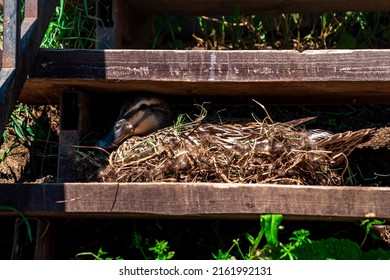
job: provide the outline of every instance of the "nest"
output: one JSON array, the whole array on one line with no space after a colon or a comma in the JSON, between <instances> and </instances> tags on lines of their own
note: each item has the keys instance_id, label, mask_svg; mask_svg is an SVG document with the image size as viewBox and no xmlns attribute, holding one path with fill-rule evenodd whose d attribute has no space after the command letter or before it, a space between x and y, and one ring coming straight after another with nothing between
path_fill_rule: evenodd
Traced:
<instances>
[{"instance_id":1,"label":"nest","mask_svg":"<svg viewBox=\"0 0 390 280\"><path fill-rule=\"evenodd\" d=\"M334 135L309 132L284 123L273 123L267 120L242 124L229 125L211 124L203 123L203 114L196 121L163 129L144 137L133 137L127 140L115 151L110 154L107 166L101 169L99 173L99 181L110 182L215 182L238 183L268 183L310 185L338 185L341 181L342 175L336 173L332 168L344 160L353 148L372 132L368 129L357 132L349 132Z\"/></svg>"}]
</instances>

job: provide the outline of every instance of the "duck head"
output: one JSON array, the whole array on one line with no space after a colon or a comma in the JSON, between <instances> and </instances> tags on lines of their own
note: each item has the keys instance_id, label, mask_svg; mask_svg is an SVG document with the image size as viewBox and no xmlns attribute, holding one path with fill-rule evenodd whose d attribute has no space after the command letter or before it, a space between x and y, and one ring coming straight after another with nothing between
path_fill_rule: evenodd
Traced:
<instances>
[{"instance_id":1,"label":"duck head","mask_svg":"<svg viewBox=\"0 0 390 280\"><path fill-rule=\"evenodd\" d=\"M106 149L111 149L118 145L126 139L132 136L144 136L163 128L173 124L171 109L164 99L158 97L144 94L146 95L139 95L133 96L124 102L122 106L117 120L112 128L106 136L97 143L97 146Z\"/></svg>"}]
</instances>

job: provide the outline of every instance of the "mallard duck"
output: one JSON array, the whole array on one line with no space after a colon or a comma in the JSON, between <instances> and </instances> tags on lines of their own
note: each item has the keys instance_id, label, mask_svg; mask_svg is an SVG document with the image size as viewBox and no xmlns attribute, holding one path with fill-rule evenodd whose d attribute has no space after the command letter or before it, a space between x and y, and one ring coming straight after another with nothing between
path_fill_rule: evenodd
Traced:
<instances>
[{"instance_id":1,"label":"mallard duck","mask_svg":"<svg viewBox=\"0 0 390 280\"><path fill-rule=\"evenodd\" d=\"M171 109L164 99L150 94L136 94L127 99L122 106L118 117L113 127L109 132L106 137L99 141L98 140L97 146L105 149L109 149L117 146L126 139L132 136L144 136L163 128L173 124Z\"/></svg>"},{"instance_id":2,"label":"mallard duck","mask_svg":"<svg viewBox=\"0 0 390 280\"><path fill-rule=\"evenodd\" d=\"M207 113L203 110L195 121L174 126L170 108L164 100L154 96L144 95L131 98L122 107L117 121L107 137L99 142L99 147L108 148L119 146L109 157L107 166L100 170L99 180L125 182L142 181L184 181L267 183L271 182L282 183L333 185L341 181L340 177L334 173L333 167L339 164L360 144L368 140L375 130L370 128L334 134L323 130L307 130L297 127L302 123L312 118L295 120L285 123L275 123L269 117L263 120L244 124L216 124L203 122Z\"/></svg>"},{"instance_id":3,"label":"mallard duck","mask_svg":"<svg viewBox=\"0 0 390 280\"><path fill-rule=\"evenodd\" d=\"M287 123L281 123L267 124L254 122L243 125L231 124L224 125L208 124L203 124L188 133L188 137L193 143L198 144L206 140L222 145L226 148L236 148L243 144L251 142L256 144L250 144L264 152L275 153L277 149L284 149L289 146L287 142L301 142L299 145L303 147L306 146L308 150L320 150L329 152L330 156L333 160L335 166L345 159L360 144L368 140L372 135L375 129L370 128L353 131L348 131L341 133L330 133L332 132L317 129L307 130L297 129L294 122L302 123L298 120Z\"/></svg>"},{"instance_id":4,"label":"mallard duck","mask_svg":"<svg viewBox=\"0 0 390 280\"><path fill-rule=\"evenodd\" d=\"M358 131L333 134L329 132L320 130L304 130L295 126L295 122L284 123L255 122L244 124L218 124L204 123L200 120L179 126L170 126L144 137L132 137L126 140L117 150L110 154L108 165L100 170L99 180L106 181L129 182L161 181L196 182L277 183L323 185L338 185L342 178L335 173L333 167L339 164L355 149L357 145L367 140L373 133L375 129L363 129Z\"/></svg>"}]
</instances>

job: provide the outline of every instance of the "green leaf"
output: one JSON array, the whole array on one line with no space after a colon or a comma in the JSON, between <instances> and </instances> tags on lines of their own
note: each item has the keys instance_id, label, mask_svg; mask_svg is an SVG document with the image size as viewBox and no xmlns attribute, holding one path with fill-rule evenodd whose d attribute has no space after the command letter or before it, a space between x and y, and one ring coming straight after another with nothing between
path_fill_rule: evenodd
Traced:
<instances>
[{"instance_id":1,"label":"green leaf","mask_svg":"<svg viewBox=\"0 0 390 280\"><path fill-rule=\"evenodd\" d=\"M363 259L366 260L390 260L390 250L387 250L387 251L381 248L380 248L376 250L371 250L363 254Z\"/></svg>"},{"instance_id":2,"label":"green leaf","mask_svg":"<svg viewBox=\"0 0 390 280\"><path fill-rule=\"evenodd\" d=\"M372 224L373 225L381 225L385 223L385 221L375 220L371 220L367 219L362 221L361 222L360 226L365 228L365 236L361 244L361 248L363 246L369 234L370 234L372 238L377 239L381 239L375 232L371 231Z\"/></svg>"},{"instance_id":3,"label":"green leaf","mask_svg":"<svg viewBox=\"0 0 390 280\"><path fill-rule=\"evenodd\" d=\"M365 232L368 233L371 231L371 226L374 225L381 225L385 223L385 221L375 220L367 220L369 219L365 220L361 221L361 222L360 226L365 227Z\"/></svg>"},{"instance_id":4,"label":"green leaf","mask_svg":"<svg viewBox=\"0 0 390 280\"><path fill-rule=\"evenodd\" d=\"M218 255L215 255L213 252L212 255L215 260L230 260L232 257L230 253L231 252L226 252L224 253L220 248L218 251Z\"/></svg>"},{"instance_id":5,"label":"green leaf","mask_svg":"<svg viewBox=\"0 0 390 280\"><path fill-rule=\"evenodd\" d=\"M358 260L363 258L363 252L360 247L357 243L347 239L342 239L330 238L328 239L313 241L312 244L306 243L300 246L293 250L293 252L299 260L325 260L329 259L342 260Z\"/></svg>"},{"instance_id":6,"label":"green leaf","mask_svg":"<svg viewBox=\"0 0 390 280\"><path fill-rule=\"evenodd\" d=\"M23 214L13 207L2 205L0 205L0 210L3 211L12 211L16 213L21 217L22 221L26 224L27 230L27 234L29 238L29 241L32 242L32 232L30 224L26 217Z\"/></svg>"},{"instance_id":7,"label":"green leaf","mask_svg":"<svg viewBox=\"0 0 390 280\"><path fill-rule=\"evenodd\" d=\"M175 253L176 252L170 251L169 251L166 258L167 260L172 259Z\"/></svg>"},{"instance_id":8,"label":"green leaf","mask_svg":"<svg viewBox=\"0 0 390 280\"><path fill-rule=\"evenodd\" d=\"M265 215L261 215L261 225L263 230L264 228L265 232L265 236L267 241L267 245L271 246L272 247L277 247L278 245L278 232L281 221L283 216L279 214L269 214Z\"/></svg>"},{"instance_id":9,"label":"green leaf","mask_svg":"<svg viewBox=\"0 0 390 280\"><path fill-rule=\"evenodd\" d=\"M254 243L255 245L255 240L253 236L248 233L245 233L245 235L247 239L253 247Z\"/></svg>"},{"instance_id":10,"label":"green leaf","mask_svg":"<svg viewBox=\"0 0 390 280\"><path fill-rule=\"evenodd\" d=\"M341 49L355 49L357 45L357 41L355 37L348 33L344 32L340 37L339 41L336 45L336 48Z\"/></svg>"}]
</instances>

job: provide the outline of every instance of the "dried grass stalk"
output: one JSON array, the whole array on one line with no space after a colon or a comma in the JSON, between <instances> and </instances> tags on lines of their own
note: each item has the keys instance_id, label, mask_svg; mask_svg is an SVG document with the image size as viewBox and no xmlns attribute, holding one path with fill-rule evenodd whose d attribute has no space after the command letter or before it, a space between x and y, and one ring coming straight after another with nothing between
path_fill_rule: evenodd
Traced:
<instances>
[{"instance_id":1,"label":"dried grass stalk","mask_svg":"<svg viewBox=\"0 0 390 280\"><path fill-rule=\"evenodd\" d=\"M340 154L347 154L368 135L373 131L369 129L360 131L334 135L325 134L321 137L314 137L311 133L303 131L282 123L254 122L243 125L226 125L206 124L202 123L204 114L194 122L173 127L169 127L144 137L134 137L125 141L119 148L110 155L108 165L100 170L99 181L114 182L223 182L234 183L267 183L317 185L336 185L340 183L342 177L332 170L333 166L341 162L344 158Z\"/></svg>"}]
</instances>

